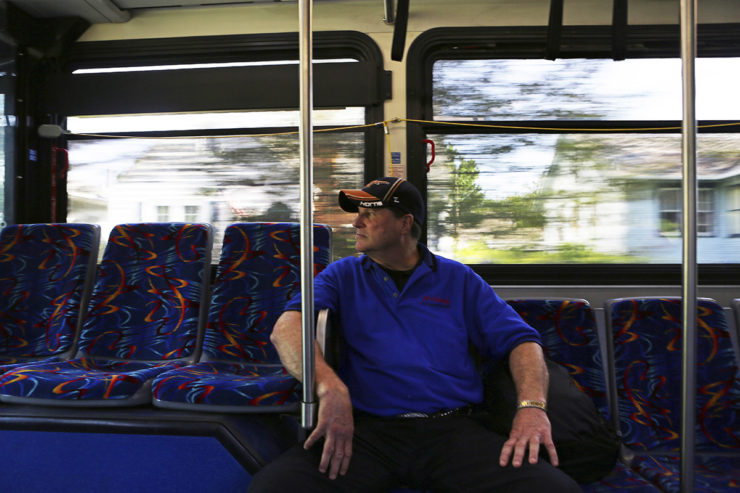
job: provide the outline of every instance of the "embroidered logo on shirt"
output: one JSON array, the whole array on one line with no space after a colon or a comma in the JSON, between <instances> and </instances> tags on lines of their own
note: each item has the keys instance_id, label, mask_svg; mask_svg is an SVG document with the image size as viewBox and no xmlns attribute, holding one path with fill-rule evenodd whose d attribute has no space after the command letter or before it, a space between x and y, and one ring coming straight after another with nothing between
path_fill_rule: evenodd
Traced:
<instances>
[{"instance_id":1,"label":"embroidered logo on shirt","mask_svg":"<svg viewBox=\"0 0 740 493\"><path fill-rule=\"evenodd\" d=\"M426 295L422 297L422 303L434 305L439 306L449 307L451 303L449 299L447 298L432 296Z\"/></svg>"}]
</instances>

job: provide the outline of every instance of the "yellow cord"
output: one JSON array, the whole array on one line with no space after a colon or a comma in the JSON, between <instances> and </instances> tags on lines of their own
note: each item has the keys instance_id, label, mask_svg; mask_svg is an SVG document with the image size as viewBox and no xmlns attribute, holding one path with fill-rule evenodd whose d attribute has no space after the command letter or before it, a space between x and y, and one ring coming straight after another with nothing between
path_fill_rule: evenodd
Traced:
<instances>
[{"instance_id":1,"label":"yellow cord","mask_svg":"<svg viewBox=\"0 0 740 493\"><path fill-rule=\"evenodd\" d=\"M438 125L459 126L475 128L489 128L540 131L559 131L565 133L572 131L587 132L638 132L676 130L680 130L681 126L632 128L570 128L548 127L504 125L477 124L473 123L441 121L433 121L410 119L395 118L390 120L368 124L313 130L314 133L323 133L373 127L383 125L386 138L386 142L392 163L389 134L389 123L396 123L405 122ZM281 132L257 134L221 135L197 136L155 136L115 135L84 133L73 133L67 134L81 137L105 138L158 139L194 139L227 138L259 137L289 135L297 135L299 131ZM731 122L708 125L698 125L700 129L740 126L740 122Z\"/></svg>"}]
</instances>

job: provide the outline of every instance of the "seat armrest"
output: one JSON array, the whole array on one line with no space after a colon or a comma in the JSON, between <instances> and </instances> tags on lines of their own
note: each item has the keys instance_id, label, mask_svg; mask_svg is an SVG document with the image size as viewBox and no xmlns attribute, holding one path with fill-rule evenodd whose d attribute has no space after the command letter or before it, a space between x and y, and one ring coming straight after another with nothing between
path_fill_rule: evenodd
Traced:
<instances>
[{"instance_id":1,"label":"seat armrest","mask_svg":"<svg viewBox=\"0 0 740 493\"><path fill-rule=\"evenodd\" d=\"M326 356L326 350L327 340L330 335L329 333L331 328L330 325L329 308L324 308L318 313L316 324L316 340L323 355Z\"/></svg>"},{"instance_id":2,"label":"seat armrest","mask_svg":"<svg viewBox=\"0 0 740 493\"><path fill-rule=\"evenodd\" d=\"M318 313L316 324L316 339L323 356L329 366L336 369L340 358L340 334L335 330L333 330L331 312L328 308L324 308Z\"/></svg>"}]
</instances>

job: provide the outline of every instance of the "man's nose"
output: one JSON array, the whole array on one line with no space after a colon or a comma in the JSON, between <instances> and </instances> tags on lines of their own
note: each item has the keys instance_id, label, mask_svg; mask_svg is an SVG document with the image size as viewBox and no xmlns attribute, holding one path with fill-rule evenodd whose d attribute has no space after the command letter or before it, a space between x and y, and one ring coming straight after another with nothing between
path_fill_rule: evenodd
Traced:
<instances>
[{"instance_id":1,"label":"man's nose","mask_svg":"<svg viewBox=\"0 0 740 493\"><path fill-rule=\"evenodd\" d=\"M355 218L352 223L353 227L357 228L361 228L363 225L359 213Z\"/></svg>"}]
</instances>

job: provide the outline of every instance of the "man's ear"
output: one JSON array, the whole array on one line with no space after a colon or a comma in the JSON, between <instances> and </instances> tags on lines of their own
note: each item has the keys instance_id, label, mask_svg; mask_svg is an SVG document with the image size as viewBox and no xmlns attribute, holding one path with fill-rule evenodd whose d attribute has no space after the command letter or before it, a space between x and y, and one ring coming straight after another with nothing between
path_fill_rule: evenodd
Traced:
<instances>
[{"instance_id":1,"label":"man's ear","mask_svg":"<svg viewBox=\"0 0 740 493\"><path fill-rule=\"evenodd\" d=\"M414 219L412 214L406 214L402 217L403 225L403 232L406 233L410 233L411 230L413 225Z\"/></svg>"}]
</instances>

